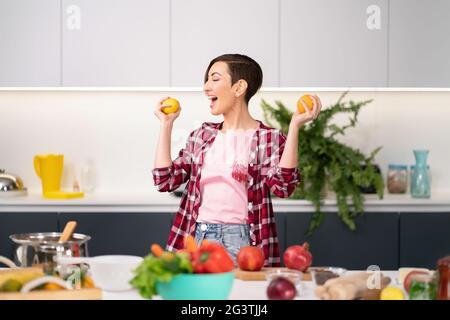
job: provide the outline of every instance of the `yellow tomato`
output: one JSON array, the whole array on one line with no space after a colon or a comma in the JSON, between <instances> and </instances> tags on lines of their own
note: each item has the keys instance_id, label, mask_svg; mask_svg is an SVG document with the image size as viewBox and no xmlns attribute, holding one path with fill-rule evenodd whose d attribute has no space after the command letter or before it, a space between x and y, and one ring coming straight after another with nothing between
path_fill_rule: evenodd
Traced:
<instances>
[{"instance_id":1,"label":"yellow tomato","mask_svg":"<svg viewBox=\"0 0 450 320\"><path fill-rule=\"evenodd\" d=\"M400 289L401 288L389 286L391 287L387 287L382 290L380 296L380 300L404 300L404 296L403 291Z\"/></svg>"},{"instance_id":2,"label":"yellow tomato","mask_svg":"<svg viewBox=\"0 0 450 320\"><path fill-rule=\"evenodd\" d=\"M297 108L300 114L305 112L305 110L302 103L300 102L302 101L307 105L308 109L312 111L313 107L313 98L310 96L312 95L305 94L298 100L297 104Z\"/></svg>"},{"instance_id":3,"label":"yellow tomato","mask_svg":"<svg viewBox=\"0 0 450 320\"><path fill-rule=\"evenodd\" d=\"M165 100L164 100L162 104L163 105L167 105L167 107L164 107L161 109L165 114L176 113L179 107L179 101L173 98L169 98Z\"/></svg>"}]
</instances>

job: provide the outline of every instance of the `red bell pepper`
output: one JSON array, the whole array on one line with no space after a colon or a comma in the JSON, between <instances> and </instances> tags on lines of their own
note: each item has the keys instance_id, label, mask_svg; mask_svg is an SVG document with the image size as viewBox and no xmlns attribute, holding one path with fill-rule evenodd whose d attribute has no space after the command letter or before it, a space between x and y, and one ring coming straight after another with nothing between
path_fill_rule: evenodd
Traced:
<instances>
[{"instance_id":1,"label":"red bell pepper","mask_svg":"<svg viewBox=\"0 0 450 320\"><path fill-rule=\"evenodd\" d=\"M212 242L202 243L201 247L191 254L192 264L194 273L218 273L229 272L234 269L234 263L230 256L226 250L221 244Z\"/></svg>"}]
</instances>

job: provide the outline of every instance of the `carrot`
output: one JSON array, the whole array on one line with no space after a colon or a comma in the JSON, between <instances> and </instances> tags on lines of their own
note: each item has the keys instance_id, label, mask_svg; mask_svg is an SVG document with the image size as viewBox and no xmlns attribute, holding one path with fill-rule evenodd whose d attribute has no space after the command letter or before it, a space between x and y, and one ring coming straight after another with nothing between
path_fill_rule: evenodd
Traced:
<instances>
[{"instance_id":1,"label":"carrot","mask_svg":"<svg viewBox=\"0 0 450 320\"><path fill-rule=\"evenodd\" d=\"M160 245L156 244L152 244L151 248L151 252L155 257L159 257L163 254L164 250Z\"/></svg>"},{"instance_id":2,"label":"carrot","mask_svg":"<svg viewBox=\"0 0 450 320\"><path fill-rule=\"evenodd\" d=\"M193 236L191 235L187 235L185 238L185 249L189 252L195 252L197 249L197 245Z\"/></svg>"}]
</instances>

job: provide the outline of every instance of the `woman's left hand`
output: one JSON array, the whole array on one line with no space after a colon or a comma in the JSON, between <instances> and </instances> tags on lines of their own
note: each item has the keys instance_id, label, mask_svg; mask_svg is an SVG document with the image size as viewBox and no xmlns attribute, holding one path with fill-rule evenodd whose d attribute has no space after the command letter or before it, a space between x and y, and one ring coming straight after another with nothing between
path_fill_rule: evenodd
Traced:
<instances>
[{"instance_id":1,"label":"woman's left hand","mask_svg":"<svg viewBox=\"0 0 450 320\"><path fill-rule=\"evenodd\" d=\"M321 110L322 105L320 100L318 96L316 95L311 95L313 103L313 107L310 111L306 104L302 99L301 102L305 110L305 112L303 113L299 113L298 109L294 112L290 123L290 126L294 126L297 130L298 129L306 123L310 121L314 120L318 117Z\"/></svg>"}]
</instances>

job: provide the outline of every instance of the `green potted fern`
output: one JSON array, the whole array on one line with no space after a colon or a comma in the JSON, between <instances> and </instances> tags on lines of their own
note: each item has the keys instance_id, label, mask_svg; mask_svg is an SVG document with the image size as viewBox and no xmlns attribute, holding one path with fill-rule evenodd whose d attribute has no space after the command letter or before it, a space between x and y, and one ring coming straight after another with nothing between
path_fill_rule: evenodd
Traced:
<instances>
[{"instance_id":1,"label":"green potted fern","mask_svg":"<svg viewBox=\"0 0 450 320\"><path fill-rule=\"evenodd\" d=\"M355 217L364 213L364 197L363 188L372 187L380 199L383 199L384 185L383 178L374 161L375 156L382 147L377 148L368 155L363 154L360 150L347 145L337 140L337 135L344 135L347 128L355 127L360 109L373 100L369 100L358 102L350 101L346 102L342 101L348 92L344 92L335 104L322 110L318 118L314 121L302 127L299 131L299 151L298 164L302 178L299 186L293 194L290 199L305 199L311 201L315 208L307 233L310 236L324 221L325 216L321 209L321 202L325 187L334 192L337 201L338 215L344 224L351 230L356 230ZM265 121L270 125L278 128L283 132L287 134L292 113L281 101L275 101L275 107L263 100L261 104L264 114ZM350 114L349 123L343 126L330 123L334 116L343 113Z\"/></svg>"}]
</instances>

